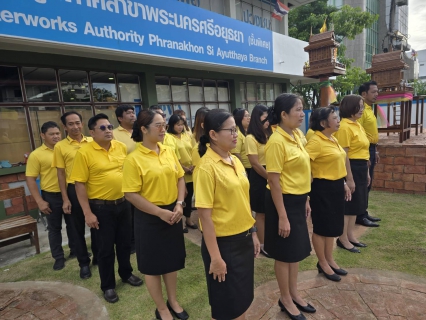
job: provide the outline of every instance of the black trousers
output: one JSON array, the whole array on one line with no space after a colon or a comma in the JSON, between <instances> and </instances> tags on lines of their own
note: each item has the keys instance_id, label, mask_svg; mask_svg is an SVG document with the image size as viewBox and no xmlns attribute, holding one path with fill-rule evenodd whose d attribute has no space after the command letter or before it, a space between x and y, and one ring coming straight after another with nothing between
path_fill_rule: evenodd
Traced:
<instances>
[{"instance_id":1,"label":"black trousers","mask_svg":"<svg viewBox=\"0 0 426 320\"><path fill-rule=\"evenodd\" d=\"M90 204L91 209L98 219L99 225L99 229L93 229L95 234L98 247L98 264L101 283L101 290L115 289L116 284L115 279L114 265L115 261L115 254L117 255L118 267L118 273L123 280L129 279L133 270L130 263L131 241L131 230L132 226L130 206L129 202L125 201L117 205L100 205Z\"/></svg>"},{"instance_id":2,"label":"black trousers","mask_svg":"<svg viewBox=\"0 0 426 320\"><path fill-rule=\"evenodd\" d=\"M187 195L184 200L186 204L186 206L187 207L183 208L183 215L186 217L190 217L192 212L192 199L194 192L193 186L193 182L188 182L187 184L186 182L187 194Z\"/></svg>"},{"instance_id":3,"label":"black trousers","mask_svg":"<svg viewBox=\"0 0 426 320\"><path fill-rule=\"evenodd\" d=\"M63 202L62 197L60 192L48 192L42 190L41 194L44 201L48 202L50 208L52 212L46 215L47 220L48 224L48 236L49 244L52 256L55 260L64 258L64 251L62 247L62 217L63 215L66 223L66 229L70 251L75 251L75 246L71 218L71 214L64 214L62 207Z\"/></svg>"},{"instance_id":4,"label":"black trousers","mask_svg":"<svg viewBox=\"0 0 426 320\"><path fill-rule=\"evenodd\" d=\"M80 267L89 266L90 260L88 253L85 237L85 219L84 214L78 200L74 184L68 184L67 191L69 199L71 203L71 219L74 233L75 253L77 257ZM93 257L96 258L97 256L97 247L93 229L91 229L91 238Z\"/></svg>"},{"instance_id":5,"label":"black trousers","mask_svg":"<svg viewBox=\"0 0 426 320\"><path fill-rule=\"evenodd\" d=\"M373 182L375 163L376 165L376 144L370 144L369 150L370 156L370 165L369 170L370 180L370 184L368 187L367 206L365 212L362 214L357 216L356 221L358 222L362 222L362 220L368 216L368 210L367 212L368 206L369 192L370 192Z\"/></svg>"}]
</instances>

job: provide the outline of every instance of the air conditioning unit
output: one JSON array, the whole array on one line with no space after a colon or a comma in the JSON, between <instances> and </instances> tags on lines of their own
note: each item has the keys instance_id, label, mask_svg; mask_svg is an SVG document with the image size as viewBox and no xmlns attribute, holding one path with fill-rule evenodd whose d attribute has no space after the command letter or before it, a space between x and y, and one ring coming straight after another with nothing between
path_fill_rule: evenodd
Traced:
<instances>
[{"instance_id":1,"label":"air conditioning unit","mask_svg":"<svg viewBox=\"0 0 426 320\"><path fill-rule=\"evenodd\" d=\"M397 6L403 6L408 5L408 0L397 0L396 3Z\"/></svg>"}]
</instances>

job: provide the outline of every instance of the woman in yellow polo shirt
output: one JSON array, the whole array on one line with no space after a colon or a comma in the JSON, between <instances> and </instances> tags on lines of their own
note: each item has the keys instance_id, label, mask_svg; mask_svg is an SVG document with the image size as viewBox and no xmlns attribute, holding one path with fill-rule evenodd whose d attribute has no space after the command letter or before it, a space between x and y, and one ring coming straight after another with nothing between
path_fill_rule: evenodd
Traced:
<instances>
[{"instance_id":1,"label":"woman in yellow polo shirt","mask_svg":"<svg viewBox=\"0 0 426 320\"><path fill-rule=\"evenodd\" d=\"M206 114L211 110L206 107L201 107L196 111L193 131L192 140L193 149L192 150L192 154L193 166L197 166L200 160L200 156L198 152L198 147L200 139L200 138L204 133L203 124L204 126L204 121Z\"/></svg>"},{"instance_id":2,"label":"woman in yellow polo shirt","mask_svg":"<svg viewBox=\"0 0 426 320\"><path fill-rule=\"evenodd\" d=\"M237 143L237 129L234 119L231 114L223 110L216 109L208 112L204 121L205 134L200 138L199 152L202 157L199 164L196 168L195 183L194 181L196 205L199 214L200 224L203 234L201 249L204 264L212 316L215 319L245 319L245 314L254 297L254 257L258 255L260 247L251 213L249 201L249 184L244 167L238 158L230 153Z\"/></svg>"},{"instance_id":3,"label":"woman in yellow polo shirt","mask_svg":"<svg viewBox=\"0 0 426 320\"><path fill-rule=\"evenodd\" d=\"M157 307L155 311L156 319L171 319L173 314L180 319L188 319L188 315L179 304L176 297L177 271L184 268L186 255L181 220L183 213L185 188L184 173L175 153L168 147L162 144L165 134L166 123L161 115L151 110L144 110L139 113L134 126L132 137L135 142L141 142L137 147L125 160L123 168L123 191L127 200L135 206L134 223L137 261L139 271L145 275L145 279L148 290ZM168 299L167 304L163 301L161 279L162 277L166 287Z\"/></svg>"},{"instance_id":4,"label":"woman in yellow polo shirt","mask_svg":"<svg viewBox=\"0 0 426 320\"><path fill-rule=\"evenodd\" d=\"M267 173L265 167L266 166L264 149L269 137L272 133L267 116L268 118L268 107L259 104L254 107L248 130L248 134L245 140L246 153L252 167L249 178L250 184L250 200L251 210L255 212L256 225L261 248L261 253L267 257L269 257L268 253L264 250L265 208L265 196L267 181Z\"/></svg>"},{"instance_id":5,"label":"woman in yellow polo shirt","mask_svg":"<svg viewBox=\"0 0 426 320\"><path fill-rule=\"evenodd\" d=\"M184 233L188 233L188 228L194 229L198 228L196 224L191 220L192 207L193 185L193 176L192 176L194 168L195 168L192 163L192 148L191 137L184 132L185 125L185 121L180 115L175 114L170 117L167 131L176 141L176 145L178 149L180 157L180 163L185 173L184 177L186 185L187 194L184 200L188 205L184 207L183 213L186 218L185 224Z\"/></svg>"},{"instance_id":6,"label":"woman in yellow polo shirt","mask_svg":"<svg viewBox=\"0 0 426 320\"><path fill-rule=\"evenodd\" d=\"M348 95L342 99L339 110L341 119L340 128L334 135L348 156L349 162L346 168L348 173L347 185L353 193L351 202L345 202L345 210L344 229L343 233L337 240L337 246L353 253L361 253L357 247L366 247L367 245L358 241L354 234L355 223L357 215L364 214L367 207L368 187L370 180L368 168L369 154L369 141L363 128L357 121L363 115L364 105L362 97L358 95ZM348 178L353 176L353 179Z\"/></svg>"},{"instance_id":7,"label":"woman in yellow polo shirt","mask_svg":"<svg viewBox=\"0 0 426 320\"><path fill-rule=\"evenodd\" d=\"M345 201L351 201L351 192L344 179L348 175L345 167L347 159L346 153L332 134L338 130L340 125L340 121L334 107L316 108L312 113L310 126L314 133L305 147L311 159L311 169L313 180L311 187L310 198L311 214L313 226L312 242L318 259L317 268L320 273L323 273L326 278L333 281L341 281L340 275L347 275L347 272L339 267L333 258L333 246L334 238L343 234Z\"/></svg>"},{"instance_id":8,"label":"woman in yellow polo shirt","mask_svg":"<svg viewBox=\"0 0 426 320\"><path fill-rule=\"evenodd\" d=\"M184 123L184 130L182 133L188 136L192 139L192 131L190 127L188 125L187 119L185 111L181 109L176 109L173 114L180 116L183 119Z\"/></svg>"},{"instance_id":9,"label":"woman in yellow polo shirt","mask_svg":"<svg viewBox=\"0 0 426 320\"><path fill-rule=\"evenodd\" d=\"M250 121L251 117L249 112L243 108L238 108L233 111L233 115L238 129L237 146L230 152L239 158L246 170L248 178L250 175L251 165L246 153L245 146L245 139Z\"/></svg>"},{"instance_id":10,"label":"woman in yellow polo shirt","mask_svg":"<svg viewBox=\"0 0 426 320\"><path fill-rule=\"evenodd\" d=\"M265 198L265 249L275 261L275 271L280 290L280 298L278 303L282 311L286 312L292 319L302 320L307 318L298 309L305 312L315 312L316 310L299 295L297 288L297 278L299 262L310 255L311 248L306 219L310 216L309 194L311 181L309 156L304 147L296 129L304 122L304 116L302 99L298 96L286 93L276 97L274 108L270 110L270 117L272 124L278 123L278 127L268 141L265 148L266 162L266 168L268 175L268 188Z\"/></svg>"}]
</instances>

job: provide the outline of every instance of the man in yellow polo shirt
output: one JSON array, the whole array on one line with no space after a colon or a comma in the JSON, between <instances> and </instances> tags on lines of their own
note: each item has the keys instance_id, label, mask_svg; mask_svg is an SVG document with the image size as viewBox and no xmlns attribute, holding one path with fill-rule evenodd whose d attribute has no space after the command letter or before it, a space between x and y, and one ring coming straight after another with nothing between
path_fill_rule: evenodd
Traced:
<instances>
[{"instance_id":1,"label":"man in yellow polo shirt","mask_svg":"<svg viewBox=\"0 0 426 320\"><path fill-rule=\"evenodd\" d=\"M74 181L69 178L77 150L82 146L93 140L91 137L85 137L82 133L82 116L78 113L74 111L70 111L61 115L61 120L67 133L67 137L59 142L55 145L52 166L57 169L58 180L63 202L63 210L65 214L71 214L71 219L73 226L73 234L75 245L75 252L70 252L70 258L74 253L77 257L80 268L80 278L87 279L91 277L91 272L89 267L90 263L90 259L85 238L85 225L84 216L77 198ZM93 264L95 264L97 249L93 234L91 234L92 242L92 249L94 256Z\"/></svg>"},{"instance_id":2,"label":"man in yellow polo shirt","mask_svg":"<svg viewBox=\"0 0 426 320\"><path fill-rule=\"evenodd\" d=\"M359 94L364 98L364 106L365 108L362 117L358 121L364 129L370 143L369 151L370 155L370 165L369 169L370 179L370 183L368 187L368 192L370 192L373 181L374 171L375 166L380 160L379 154L377 150L377 146L379 139L377 120L373 110L372 106L376 101L378 94L378 89L376 81L371 81L363 84L359 87ZM370 216L367 210L368 208L368 197L367 199L367 207L365 213L357 216L356 223L368 227L379 227L378 221L382 219Z\"/></svg>"},{"instance_id":3,"label":"man in yellow polo shirt","mask_svg":"<svg viewBox=\"0 0 426 320\"><path fill-rule=\"evenodd\" d=\"M88 125L93 141L81 148L76 155L71 174L71 179L75 181L77 196L84 213L86 224L94 230L99 250L97 255L102 289L106 301L113 303L119 301L115 289L116 285L114 267L116 254L119 266L118 271L122 281L134 286L142 285L142 280L132 274L133 270L130 263L131 239L131 220L130 203L126 201L122 192L123 170L123 164L127 154L126 145L113 139L113 127L110 123L107 115L101 113L89 119Z\"/></svg>"},{"instance_id":4,"label":"man in yellow polo shirt","mask_svg":"<svg viewBox=\"0 0 426 320\"><path fill-rule=\"evenodd\" d=\"M136 147L136 142L131 138L133 130L133 125L136 120L136 117L134 107L130 105L120 105L116 108L115 113L119 124L118 128L113 130L114 139L119 141L125 144L127 148L127 154L131 153Z\"/></svg>"},{"instance_id":5,"label":"man in yellow polo shirt","mask_svg":"<svg viewBox=\"0 0 426 320\"><path fill-rule=\"evenodd\" d=\"M55 168L52 168L53 154L54 147L61 139L61 133L58 124L52 121L48 121L41 126L41 137L45 143L31 153L28 159L26 169L26 181L31 194L35 200L40 211L46 215L48 223L48 237L51 254L55 261L53 268L55 270L62 270L65 266L64 251L62 247L62 214L66 223L66 228L70 249L74 250L71 218L69 214L64 214L62 207L62 199L57 177L57 172ZM36 181L37 177L40 177L41 196Z\"/></svg>"}]
</instances>

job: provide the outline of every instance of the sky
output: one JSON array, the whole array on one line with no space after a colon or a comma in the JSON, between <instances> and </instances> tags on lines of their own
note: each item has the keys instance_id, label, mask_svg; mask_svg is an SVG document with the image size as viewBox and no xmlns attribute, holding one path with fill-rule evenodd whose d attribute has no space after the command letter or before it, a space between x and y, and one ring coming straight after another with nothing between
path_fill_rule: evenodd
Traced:
<instances>
[{"instance_id":1,"label":"sky","mask_svg":"<svg viewBox=\"0 0 426 320\"><path fill-rule=\"evenodd\" d=\"M411 47L417 51L419 50L426 49L426 0L409 0L409 4L408 6L409 10L408 19L409 24L408 28L408 32L410 36L408 42L411 46Z\"/></svg>"}]
</instances>

